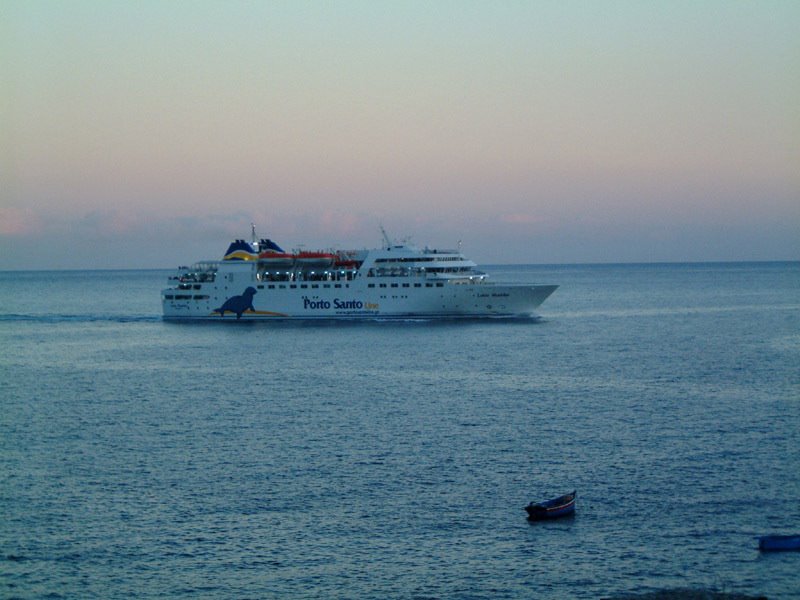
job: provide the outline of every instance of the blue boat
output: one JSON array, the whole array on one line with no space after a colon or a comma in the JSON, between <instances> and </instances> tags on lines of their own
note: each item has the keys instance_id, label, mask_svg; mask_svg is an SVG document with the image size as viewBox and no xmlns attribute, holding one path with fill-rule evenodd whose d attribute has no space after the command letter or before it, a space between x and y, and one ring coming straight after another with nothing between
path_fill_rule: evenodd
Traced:
<instances>
[{"instance_id":1,"label":"blue boat","mask_svg":"<svg viewBox=\"0 0 800 600\"><path fill-rule=\"evenodd\" d=\"M528 514L528 519L533 521L553 519L570 515L574 513L575 509L576 491L553 499L537 503L532 502L524 508Z\"/></svg>"},{"instance_id":2,"label":"blue boat","mask_svg":"<svg viewBox=\"0 0 800 600\"><path fill-rule=\"evenodd\" d=\"M800 550L800 534L795 534L791 535L771 535L759 537L759 550L764 551L796 551Z\"/></svg>"}]
</instances>

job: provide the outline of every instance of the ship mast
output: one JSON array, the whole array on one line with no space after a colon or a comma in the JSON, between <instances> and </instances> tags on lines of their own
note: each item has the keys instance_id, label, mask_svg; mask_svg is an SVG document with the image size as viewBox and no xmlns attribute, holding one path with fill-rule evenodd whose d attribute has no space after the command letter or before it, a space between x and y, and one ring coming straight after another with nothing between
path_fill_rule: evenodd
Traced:
<instances>
[{"instance_id":1,"label":"ship mast","mask_svg":"<svg viewBox=\"0 0 800 600\"><path fill-rule=\"evenodd\" d=\"M389 249L390 248L392 244L382 224L380 224L379 227L381 232L387 249Z\"/></svg>"}]
</instances>

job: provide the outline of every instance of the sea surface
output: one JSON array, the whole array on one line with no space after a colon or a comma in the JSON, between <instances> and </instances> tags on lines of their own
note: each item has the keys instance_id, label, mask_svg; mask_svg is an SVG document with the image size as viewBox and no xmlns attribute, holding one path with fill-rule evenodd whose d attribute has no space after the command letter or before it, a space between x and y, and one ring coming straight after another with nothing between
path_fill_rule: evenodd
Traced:
<instances>
[{"instance_id":1,"label":"sea surface","mask_svg":"<svg viewBox=\"0 0 800 600\"><path fill-rule=\"evenodd\" d=\"M168 271L0 272L0 598L595 598L617 594L689 586L791 599L800 597L800 553L759 554L756 535L800 532L800 263L758 263L489 267L494 279L560 284L537 320L433 322L425 320L353 323L170 323L161 320L159 295ZM579 494L575 518L546 523L527 522L524 505L574 490Z\"/></svg>"}]
</instances>

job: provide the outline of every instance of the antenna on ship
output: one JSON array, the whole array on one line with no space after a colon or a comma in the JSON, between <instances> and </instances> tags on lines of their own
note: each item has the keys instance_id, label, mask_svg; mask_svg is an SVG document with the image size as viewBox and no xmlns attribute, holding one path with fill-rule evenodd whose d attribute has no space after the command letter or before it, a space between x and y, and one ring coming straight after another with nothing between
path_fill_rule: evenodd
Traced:
<instances>
[{"instance_id":1,"label":"antenna on ship","mask_svg":"<svg viewBox=\"0 0 800 600\"><path fill-rule=\"evenodd\" d=\"M255 226L253 222L251 222L251 239L253 244L255 244L257 238L256 237L256 233Z\"/></svg>"},{"instance_id":2,"label":"antenna on ship","mask_svg":"<svg viewBox=\"0 0 800 600\"><path fill-rule=\"evenodd\" d=\"M381 231L387 250L388 249L392 246L391 242L382 224L378 224Z\"/></svg>"}]
</instances>

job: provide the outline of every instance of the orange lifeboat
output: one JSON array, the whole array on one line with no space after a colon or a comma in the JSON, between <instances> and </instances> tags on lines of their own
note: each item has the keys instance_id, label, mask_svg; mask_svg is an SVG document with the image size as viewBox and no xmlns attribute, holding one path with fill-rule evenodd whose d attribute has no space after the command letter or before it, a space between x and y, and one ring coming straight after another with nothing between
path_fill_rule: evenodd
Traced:
<instances>
[{"instance_id":1,"label":"orange lifeboat","mask_svg":"<svg viewBox=\"0 0 800 600\"><path fill-rule=\"evenodd\" d=\"M287 253L272 251L271 250L260 253L258 259L259 262L269 268L289 268L293 266L295 261L295 255Z\"/></svg>"},{"instance_id":2,"label":"orange lifeboat","mask_svg":"<svg viewBox=\"0 0 800 600\"><path fill-rule=\"evenodd\" d=\"M304 252L306 251L297 253L294 257L297 265L301 267L310 268L326 268L332 266L337 257L333 254L328 252Z\"/></svg>"}]
</instances>

